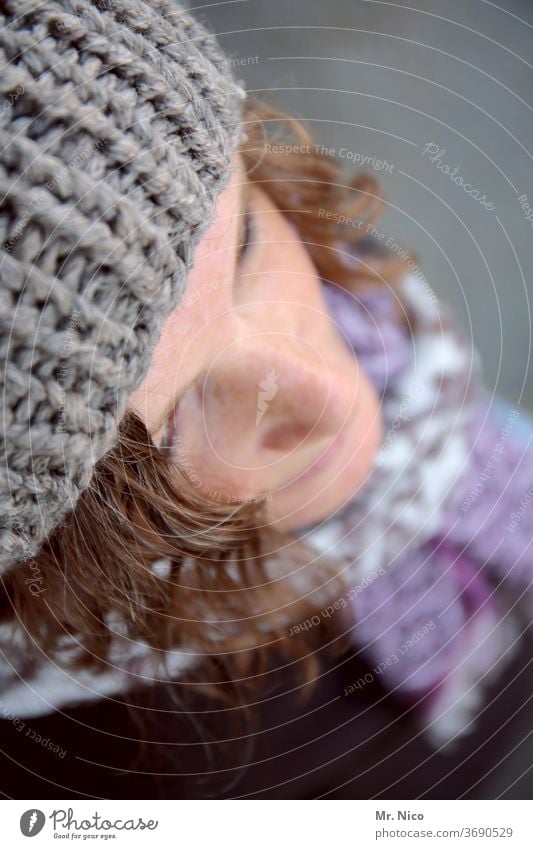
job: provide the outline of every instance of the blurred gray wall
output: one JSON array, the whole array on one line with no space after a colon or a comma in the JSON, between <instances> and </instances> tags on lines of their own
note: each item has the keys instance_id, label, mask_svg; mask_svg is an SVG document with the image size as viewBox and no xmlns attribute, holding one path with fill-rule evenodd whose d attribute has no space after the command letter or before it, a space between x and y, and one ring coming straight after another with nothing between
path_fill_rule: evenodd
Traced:
<instances>
[{"instance_id":1,"label":"blurred gray wall","mask_svg":"<svg viewBox=\"0 0 533 849\"><path fill-rule=\"evenodd\" d=\"M411 0L404 4L371 0L232 0L220 3L189 5L215 32L249 90L310 123L317 142L342 151L347 169L366 156L388 161L377 173L389 204L379 228L419 257L420 267L435 291L453 305L461 324L481 353L487 385L515 405L533 409L533 378L530 371L533 274L533 4L524 0L505 0L498 4L483 0ZM454 173L477 192L476 198L451 179Z\"/></svg>"}]
</instances>

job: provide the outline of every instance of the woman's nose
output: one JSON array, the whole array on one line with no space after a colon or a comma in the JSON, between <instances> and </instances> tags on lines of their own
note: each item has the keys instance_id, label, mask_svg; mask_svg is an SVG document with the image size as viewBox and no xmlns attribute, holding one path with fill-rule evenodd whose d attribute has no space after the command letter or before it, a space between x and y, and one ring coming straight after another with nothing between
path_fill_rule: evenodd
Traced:
<instances>
[{"instance_id":1,"label":"woman's nose","mask_svg":"<svg viewBox=\"0 0 533 849\"><path fill-rule=\"evenodd\" d=\"M300 341L279 337L269 343L260 338L257 344L235 353L230 350L210 372L205 386L204 405L207 421L211 424L224 421L227 430L224 439L227 450L233 447L232 454L240 452L244 456L254 454L257 464L273 462L272 453L286 454L331 438L341 428L349 414L346 395L339 392L339 380L319 353Z\"/></svg>"}]
</instances>

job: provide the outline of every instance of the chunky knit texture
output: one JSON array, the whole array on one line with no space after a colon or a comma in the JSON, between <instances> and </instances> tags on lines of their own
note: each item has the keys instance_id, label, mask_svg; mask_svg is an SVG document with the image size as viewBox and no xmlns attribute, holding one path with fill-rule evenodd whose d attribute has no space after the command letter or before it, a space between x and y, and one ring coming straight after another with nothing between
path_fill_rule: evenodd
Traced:
<instances>
[{"instance_id":1,"label":"chunky knit texture","mask_svg":"<svg viewBox=\"0 0 533 849\"><path fill-rule=\"evenodd\" d=\"M95 463L116 443L118 425L126 409L127 396L145 377L164 319L179 304L195 248L213 215L217 196L229 180L231 157L240 139L244 90L231 78L228 63L212 35L176 3L163 0L60 0L10 0L0 3L0 367L2 371L0 489L0 574L37 552L46 536L62 522L90 481Z\"/></svg>"}]
</instances>

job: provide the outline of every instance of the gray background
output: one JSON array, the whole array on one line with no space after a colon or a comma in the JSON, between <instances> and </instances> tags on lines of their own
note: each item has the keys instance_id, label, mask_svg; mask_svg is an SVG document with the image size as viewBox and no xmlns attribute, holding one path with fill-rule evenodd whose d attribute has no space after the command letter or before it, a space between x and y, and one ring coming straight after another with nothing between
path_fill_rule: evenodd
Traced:
<instances>
[{"instance_id":1,"label":"gray background","mask_svg":"<svg viewBox=\"0 0 533 849\"><path fill-rule=\"evenodd\" d=\"M378 0L235 0L209 5L189 4L215 32L228 55L241 61L237 73L250 91L309 123L317 143L389 161L392 170L376 172L389 204L379 226L419 258L420 267L434 290L454 307L458 320L481 353L487 385L514 406L533 409L533 379L530 371L533 230L517 200L524 193L533 208L533 5L525 0L508 0L497 5L486 0L412 0L404 5ZM445 150L440 159L495 205L493 212L486 209L428 160L422 150L430 142Z\"/></svg>"}]
</instances>

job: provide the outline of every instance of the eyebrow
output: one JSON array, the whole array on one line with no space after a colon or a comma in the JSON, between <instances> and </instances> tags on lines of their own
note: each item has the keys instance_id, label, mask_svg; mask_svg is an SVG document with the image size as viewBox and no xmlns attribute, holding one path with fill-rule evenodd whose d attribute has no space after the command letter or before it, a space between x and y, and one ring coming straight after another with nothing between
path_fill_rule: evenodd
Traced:
<instances>
[{"instance_id":1,"label":"eyebrow","mask_svg":"<svg viewBox=\"0 0 533 849\"><path fill-rule=\"evenodd\" d=\"M234 254L234 259L236 266L243 250L246 236L246 208L249 194L250 182L244 165L241 169L243 178L240 184L239 199L239 210L237 214L239 217L239 225ZM156 423L154 433L157 435L163 429L162 439L166 438L169 419L179 400L191 389L198 379L198 374L195 374L179 391L175 397L166 405L162 414Z\"/></svg>"}]
</instances>

